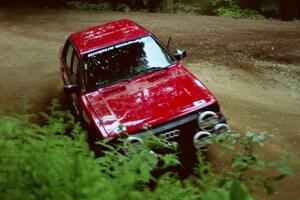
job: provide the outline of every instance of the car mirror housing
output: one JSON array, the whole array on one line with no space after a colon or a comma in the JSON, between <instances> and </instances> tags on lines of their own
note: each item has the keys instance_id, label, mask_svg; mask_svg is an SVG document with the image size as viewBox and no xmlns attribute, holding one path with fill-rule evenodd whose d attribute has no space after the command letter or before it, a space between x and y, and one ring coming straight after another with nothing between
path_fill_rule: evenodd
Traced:
<instances>
[{"instance_id":1,"label":"car mirror housing","mask_svg":"<svg viewBox=\"0 0 300 200\"><path fill-rule=\"evenodd\" d=\"M66 94L71 94L78 93L80 90L80 86L77 84L68 84L64 86L64 90Z\"/></svg>"},{"instance_id":2,"label":"car mirror housing","mask_svg":"<svg viewBox=\"0 0 300 200\"><path fill-rule=\"evenodd\" d=\"M174 58L175 56L176 60L180 60L186 57L187 53L186 55L186 50L181 50L177 49L175 55L174 53Z\"/></svg>"}]
</instances>

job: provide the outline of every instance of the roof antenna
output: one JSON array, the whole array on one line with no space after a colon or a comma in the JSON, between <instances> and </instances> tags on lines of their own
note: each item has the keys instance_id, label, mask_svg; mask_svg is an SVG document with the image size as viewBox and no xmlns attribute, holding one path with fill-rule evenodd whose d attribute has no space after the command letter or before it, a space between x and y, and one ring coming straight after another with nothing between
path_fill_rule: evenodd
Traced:
<instances>
[{"instance_id":1,"label":"roof antenna","mask_svg":"<svg viewBox=\"0 0 300 200\"><path fill-rule=\"evenodd\" d=\"M172 39L172 37L169 37L167 45L167 48L169 48L170 43Z\"/></svg>"}]
</instances>

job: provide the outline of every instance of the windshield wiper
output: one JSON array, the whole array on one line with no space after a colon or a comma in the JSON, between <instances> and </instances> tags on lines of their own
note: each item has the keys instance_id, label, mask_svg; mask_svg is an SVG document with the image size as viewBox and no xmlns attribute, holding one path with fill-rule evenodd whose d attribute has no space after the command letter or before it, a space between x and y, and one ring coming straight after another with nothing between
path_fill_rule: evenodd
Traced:
<instances>
[{"instance_id":1,"label":"windshield wiper","mask_svg":"<svg viewBox=\"0 0 300 200\"><path fill-rule=\"evenodd\" d=\"M150 67L152 68L147 68L143 70L142 70L136 74L138 74L138 75L150 73L162 70L165 70L169 68L170 67Z\"/></svg>"},{"instance_id":2,"label":"windshield wiper","mask_svg":"<svg viewBox=\"0 0 300 200\"><path fill-rule=\"evenodd\" d=\"M96 87L99 88L105 87L117 84L117 83L126 82L131 82L131 79L129 78L123 78L110 82L106 83L102 83L102 84L98 82L96 83Z\"/></svg>"},{"instance_id":3,"label":"windshield wiper","mask_svg":"<svg viewBox=\"0 0 300 200\"><path fill-rule=\"evenodd\" d=\"M168 69L170 67L150 67L152 68L147 68L136 73L134 75L132 74L129 76L127 76L111 82L103 83L98 82L94 85L98 88L101 88L117 84L123 82L131 82L131 79L139 75L147 74L148 73L152 73L157 71L164 70Z\"/></svg>"}]
</instances>

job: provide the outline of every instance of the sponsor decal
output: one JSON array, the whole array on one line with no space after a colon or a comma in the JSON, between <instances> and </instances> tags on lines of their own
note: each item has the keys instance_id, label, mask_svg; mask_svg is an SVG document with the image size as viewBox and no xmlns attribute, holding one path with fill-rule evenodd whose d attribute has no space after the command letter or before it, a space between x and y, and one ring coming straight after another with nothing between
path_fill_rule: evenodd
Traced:
<instances>
[{"instance_id":1,"label":"sponsor decal","mask_svg":"<svg viewBox=\"0 0 300 200\"><path fill-rule=\"evenodd\" d=\"M206 102L205 100L200 100L198 101L193 102L194 105L197 106L207 103Z\"/></svg>"},{"instance_id":2,"label":"sponsor decal","mask_svg":"<svg viewBox=\"0 0 300 200\"><path fill-rule=\"evenodd\" d=\"M129 45L130 44L138 42L140 42L144 39L137 39L132 41L131 41L115 45L116 46L113 46L101 49L88 54L87 57L89 58L95 56L99 54L101 54L108 51L118 48Z\"/></svg>"}]
</instances>

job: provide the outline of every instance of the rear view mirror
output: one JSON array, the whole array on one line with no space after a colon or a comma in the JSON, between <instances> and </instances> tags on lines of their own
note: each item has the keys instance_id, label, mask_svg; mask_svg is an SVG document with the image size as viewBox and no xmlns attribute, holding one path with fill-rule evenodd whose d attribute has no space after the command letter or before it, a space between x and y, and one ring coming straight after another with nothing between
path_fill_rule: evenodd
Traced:
<instances>
[{"instance_id":1,"label":"rear view mirror","mask_svg":"<svg viewBox=\"0 0 300 200\"><path fill-rule=\"evenodd\" d=\"M177 49L174 55L174 57L177 59L175 60L180 60L186 57L186 50L181 50Z\"/></svg>"},{"instance_id":2,"label":"rear view mirror","mask_svg":"<svg viewBox=\"0 0 300 200\"><path fill-rule=\"evenodd\" d=\"M186 57L186 51L184 50L176 49L173 44L172 42L172 38L170 36L167 44L167 47L176 59L177 60L179 61L180 60Z\"/></svg>"},{"instance_id":3,"label":"rear view mirror","mask_svg":"<svg viewBox=\"0 0 300 200\"><path fill-rule=\"evenodd\" d=\"M78 93L80 90L80 86L77 84L68 84L64 86L64 92L67 94L71 94Z\"/></svg>"}]
</instances>

